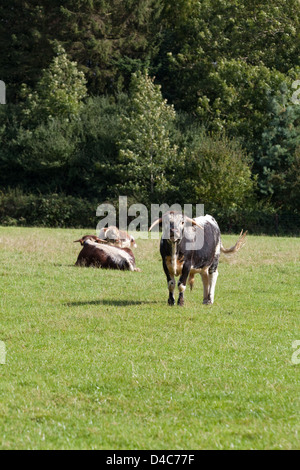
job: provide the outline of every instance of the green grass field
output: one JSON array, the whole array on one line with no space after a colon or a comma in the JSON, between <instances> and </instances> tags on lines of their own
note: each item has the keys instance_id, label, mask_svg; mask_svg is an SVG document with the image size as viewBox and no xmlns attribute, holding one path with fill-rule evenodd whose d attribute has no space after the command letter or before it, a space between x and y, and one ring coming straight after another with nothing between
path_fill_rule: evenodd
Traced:
<instances>
[{"instance_id":1,"label":"green grass field","mask_svg":"<svg viewBox=\"0 0 300 470\"><path fill-rule=\"evenodd\" d=\"M230 257L222 255L214 306L203 306L201 277L196 275L195 289L185 295L186 304L184 308L167 306L168 290L161 264L157 241L139 240L136 252L137 265L143 272L125 272L73 267L81 246L71 242L88 231L82 230L12 228L0 227L0 340L6 344L6 364L0 364L0 441L3 449L299 449L299 386L300 364L292 364L293 340L300 340L299 305L299 274L300 240L295 238L248 237L247 243L239 253ZM223 236L223 245L230 246L237 236Z\"/></svg>"}]
</instances>

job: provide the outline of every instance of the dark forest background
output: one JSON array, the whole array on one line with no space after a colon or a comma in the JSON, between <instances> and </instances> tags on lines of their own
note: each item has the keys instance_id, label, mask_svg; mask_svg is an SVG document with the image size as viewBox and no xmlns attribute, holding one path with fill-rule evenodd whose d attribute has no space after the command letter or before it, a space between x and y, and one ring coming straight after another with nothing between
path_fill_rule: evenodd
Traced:
<instances>
[{"instance_id":1,"label":"dark forest background","mask_svg":"<svg viewBox=\"0 0 300 470\"><path fill-rule=\"evenodd\" d=\"M223 231L236 231L243 227L255 233L282 234L299 234L300 220L300 4L299 0L202 0L90 0L44 1L1 0L0 9L0 79L6 83L6 105L0 105L0 224L5 225L26 225L80 227L96 226L95 207L106 201L117 203L119 195L128 195L128 203L140 202L148 206L152 203L204 203L206 212L216 216Z\"/></svg>"}]
</instances>

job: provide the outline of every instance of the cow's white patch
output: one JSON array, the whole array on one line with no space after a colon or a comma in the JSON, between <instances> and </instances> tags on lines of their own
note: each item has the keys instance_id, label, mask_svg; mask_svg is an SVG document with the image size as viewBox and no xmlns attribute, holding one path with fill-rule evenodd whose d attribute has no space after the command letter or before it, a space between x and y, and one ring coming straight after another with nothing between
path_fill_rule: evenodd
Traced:
<instances>
[{"instance_id":1,"label":"cow's white patch","mask_svg":"<svg viewBox=\"0 0 300 470\"><path fill-rule=\"evenodd\" d=\"M168 288L170 292L174 292L175 288L175 280L173 279L169 281L168 284Z\"/></svg>"},{"instance_id":2,"label":"cow's white patch","mask_svg":"<svg viewBox=\"0 0 300 470\"><path fill-rule=\"evenodd\" d=\"M216 284L218 276L218 270L215 271L215 272L209 275L209 292L211 303L215 302L214 301L214 297Z\"/></svg>"},{"instance_id":3,"label":"cow's white patch","mask_svg":"<svg viewBox=\"0 0 300 470\"><path fill-rule=\"evenodd\" d=\"M183 293L185 291L186 287L186 286L181 283L178 284L178 289L180 293Z\"/></svg>"},{"instance_id":4,"label":"cow's white patch","mask_svg":"<svg viewBox=\"0 0 300 470\"><path fill-rule=\"evenodd\" d=\"M177 248L175 243L172 243L172 248L171 263L173 271L175 276L177 275L177 257L176 248Z\"/></svg>"},{"instance_id":5,"label":"cow's white patch","mask_svg":"<svg viewBox=\"0 0 300 470\"><path fill-rule=\"evenodd\" d=\"M210 215L206 214L205 216L200 216L194 219L198 225L204 226L206 222L207 223L210 223L214 225L215 227L219 228L219 227L215 219Z\"/></svg>"},{"instance_id":6,"label":"cow's white patch","mask_svg":"<svg viewBox=\"0 0 300 470\"><path fill-rule=\"evenodd\" d=\"M134 248L137 248L137 243L136 245L135 240L133 236L130 236L130 246Z\"/></svg>"},{"instance_id":7,"label":"cow's white patch","mask_svg":"<svg viewBox=\"0 0 300 470\"><path fill-rule=\"evenodd\" d=\"M105 227L103 228L99 231L98 236L101 239L105 239L106 237L106 233L108 229L109 228Z\"/></svg>"},{"instance_id":8,"label":"cow's white patch","mask_svg":"<svg viewBox=\"0 0 300 470\"><path fill-rule=\"evenodd\" d=\"M215 257L216 256L220 255L221 249L221 241L219 238L219 241L216 247L215 253Z\"/></svg>"},{"instance_id":9,"label":"cow's white patch","mask_svg":"<svg viewBox=\"0 0 300 470\"><path fill-rule=\"evenodd\" d=\"M201 274L202 272L207 270L207 267L203 268L194 268L193 264L190 271L190 273L193 275L197 273Z\"/></svg>"}]
</instances>

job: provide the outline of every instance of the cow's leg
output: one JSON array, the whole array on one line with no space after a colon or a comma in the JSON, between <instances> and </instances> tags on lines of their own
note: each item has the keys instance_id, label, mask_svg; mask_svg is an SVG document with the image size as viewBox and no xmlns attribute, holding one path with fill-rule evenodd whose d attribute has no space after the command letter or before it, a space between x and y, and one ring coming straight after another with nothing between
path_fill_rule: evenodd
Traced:
<instances>
[{"instance_id":1,"label":"cow's leg","mask_svg":"<svg viewBox=\"0 0 300 470\"><path fill-rule=\"evenodd\" d=\"M167 278L168 288L169 292L168 305L173 306L175 303L174 293L175 287L175 279L173 275L171 278L167 265L165 261L165 259L163 259L163 268Z\"/></svg>"},{"instance_id":2,"label":"cow's leg","mask_svg":"<svg viewBox=\"0 0 300 470\"><path fill-rule=\"evenodd\" d=\"M182 268L182 273L179 279L178 283L179 295L177 304L180 306L184 306L184 292L186 288L186 285L188 277L190 272L191 266L191 262L187 261L185 261Z\"/></svg>"},{"instance_id":3,"label":"cow's leg","mask_svg":"<svg viewBox=\"0 0 300 470\"><path fill-rule=\"evenodd\" d=\"M210 303L209 298L209 278L208 269L204 269L201 273L201 275L203 286L203 304L208 304Z\"/></svg>"},{"instance_id":4,"label":"cow's leg","mask_svg":"<svg viewBox=\"0 0 300 470\"><path fill-rule=\"evenodd\" d=\"M208 272L209 278L209 284L208 301L207 303L213 304L214 300L215 289L218 276L218 270L219 256L219 252L217 252L214 258L213 262L209 268Z\"/></svg>"},{"instance_id":5,"label":"cow's leg","mask_svg":"<svg viewBox=\"0 0 300 470\"><path fill-rule=\"evenodd\" d=\"M213 304L214 300L214 298L215 288L218 276L218 270L213 271L215 272L209 273L209 303Z\"/></svg>"},{"instance_id":6,"label":"cow's leg","mask_svg":"<svg viewBox=\"0 0 300 470\"><path fill-rule=\"evenodd\" d=\"M168 305L172 305L171 306L175 305L175 299L174 295L175 285L175 278L171 278L168 282L169 296L168 301Z\"/></svg>"}]
</instances>

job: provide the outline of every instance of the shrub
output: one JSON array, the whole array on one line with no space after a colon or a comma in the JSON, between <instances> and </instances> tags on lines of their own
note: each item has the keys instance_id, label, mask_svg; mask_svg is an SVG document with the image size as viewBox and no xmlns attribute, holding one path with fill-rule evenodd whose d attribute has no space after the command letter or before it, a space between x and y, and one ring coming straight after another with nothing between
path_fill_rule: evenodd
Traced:
<instances>
[{"instance_id":1,"label":"shrub","mask_svg":"<svg viewBox=\"0 0 300 470\"><path fill-rule=\"evenodd\" d=\"M83 227L96 227L97 221L96 215L97 201L85 200L77 197L67 196L63 194L51 194L47 195L25 194L22 190L15 189L4 192L0 192L0 225L7 225L33 226L50 227L72 227L76 228Z\"/></svg>"},{"instance_id":2,"label":"shrub","mask_svg":"<svg viewBox=\"0 0 300 470\"><path fill-rule=\"evenodd\" d=\"M184 131L184 141L181 145L185 146L185 157L181 163L182 167L177 169L178 179L177 185L180 190L181 203L188 201L195 203L203 203L212 208L232 208L241 206L247 198L251 197L253 193L254 183L251 177L250 159L236 140L230 139L223 135L208 135L205 130L193 124Z\"/></svg>"}]
</instances>

